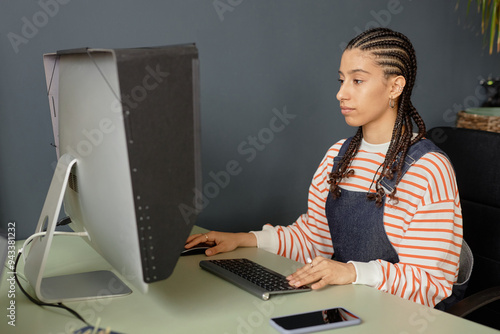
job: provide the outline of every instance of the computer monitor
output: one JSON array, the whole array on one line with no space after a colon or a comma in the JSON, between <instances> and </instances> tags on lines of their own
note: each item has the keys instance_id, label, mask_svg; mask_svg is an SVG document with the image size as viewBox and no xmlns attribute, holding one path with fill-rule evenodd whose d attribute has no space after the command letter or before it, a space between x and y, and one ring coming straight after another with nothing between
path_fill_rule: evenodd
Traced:
<instances>
[{"instance_id":1,"label":"computer monitor","mask_svg":"<svg viewBox=\"0 0 500 334\"><path fill-rule=\"evenodd\" d=\"M47 232L43 236L34 238L27 257L24 271L38 298L45 302L60 302L102 297L110 293L125 294L130 292L126 286L118 286L117 278L110 272L81 273L55 277L44 277L45 266L63 201L65 213L71 218L73 231L87 234L84 239L99 253L129 282L143 292L147 291L148 284L168 278L175 266L200 209L196 196L201 193L200 132L199 107L199 68L198 51L194 44L161 47L124 49L84 49L60 51L44 55L44 62L58 161L35 233Z\"/></svg>"}]
</instances>

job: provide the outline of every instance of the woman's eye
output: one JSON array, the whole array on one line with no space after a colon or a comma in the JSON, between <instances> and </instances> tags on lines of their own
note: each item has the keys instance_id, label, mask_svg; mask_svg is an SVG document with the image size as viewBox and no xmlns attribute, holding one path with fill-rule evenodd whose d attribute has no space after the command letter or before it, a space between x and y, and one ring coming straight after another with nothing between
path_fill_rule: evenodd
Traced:
<instances>
[{"instance_id":1,"label":"woman's eye","mask_svg":"<svg viewBox=\"0 0 500 334\"><path fill-rule=\"evenodd\" d=\"M341 86L343 84L344 80L342 79L338 79L338 80Z\"/></svg>"},{"instance_id":2,"label":"woman's eye","mask_svg":"<svg viewBox=\"0 0 500 334\"><path fill-rule=\"evenodd\" d=\"M360 80L354 80L354 83L357 84L357 85L362 83L364 81Z\"/></svg>"}]
</instances>

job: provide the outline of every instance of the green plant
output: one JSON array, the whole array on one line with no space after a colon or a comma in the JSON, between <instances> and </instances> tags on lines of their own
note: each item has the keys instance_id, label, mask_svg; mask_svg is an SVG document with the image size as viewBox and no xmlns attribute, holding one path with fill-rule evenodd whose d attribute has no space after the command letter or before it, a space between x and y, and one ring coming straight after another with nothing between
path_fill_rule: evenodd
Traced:
<instances>
[{"instance_id":1,"label":"green plant","mask_svg":"<svg viewBox=\"0 0 500 334\"><path fill-rule=\"evenodd\" d=\"M478 13L482 14L481 15L481 20L482 24L481 26L482 32L486 37L486 34L489 30L489 53L492 54L495 42L495 35L496 37L497 52L500 52L500 0L476 0ZM468 0L467 13L469 13L470 7L473 0Z\"/></svg>"}]
</instances>

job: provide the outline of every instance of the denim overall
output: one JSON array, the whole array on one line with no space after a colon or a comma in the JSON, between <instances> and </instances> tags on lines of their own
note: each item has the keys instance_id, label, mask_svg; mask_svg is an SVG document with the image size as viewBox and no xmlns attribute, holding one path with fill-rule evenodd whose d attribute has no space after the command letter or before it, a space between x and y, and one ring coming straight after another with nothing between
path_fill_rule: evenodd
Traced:
<instances>
[{"instance_id":1,"label":"denim overall","mask_svg":"<svg viewBox=\"0 0 500 334\"><path fill-rule=\"evenodd\" d=\"M341 189L341 196L334 200L329 192L325 208L331 235L334 252L332 259L341 262L355 261L366 262L379 259L387 261L393 264L399 262L399 256L389 240L383 224L384 206L387 196L383 197L382 207L377 207L374 201L368 200L367 193ZM409 148L402 170L402 177L411 166L424 155L429 152L435 152L444 153L428 139L422 139ZM345 153L352 138L347 138L334 160L333 171ZM391 180L383 177L381 184L390 194L396 185L396 176Z\"/></svg>"}]
</instances>

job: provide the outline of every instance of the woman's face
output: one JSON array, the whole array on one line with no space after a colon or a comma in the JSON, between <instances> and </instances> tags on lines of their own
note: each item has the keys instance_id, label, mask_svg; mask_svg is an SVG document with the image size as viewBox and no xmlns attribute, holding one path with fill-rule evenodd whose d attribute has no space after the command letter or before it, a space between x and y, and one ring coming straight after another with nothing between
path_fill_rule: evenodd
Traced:
<instances>
[{"instance_id":1,"label":"woman's face","mask_svg":"<svg viewBox=\"0 0 500 334\"><path fill-rule=\"evenodd\" d=\"M341 61L339 72L339 80L341 85L337 94L337 98L340 102L341 111L348 125L356 127L362 126L364 139L376 145L377 141L386 142L390 140L397 113L397 108L390 108L389 103L389 99L394 88L394 78L387 79L384 75L383 69L375 63L374 56L368 52L357 49L353 49L344 51Z\"/></svg>"}]
</instances>

